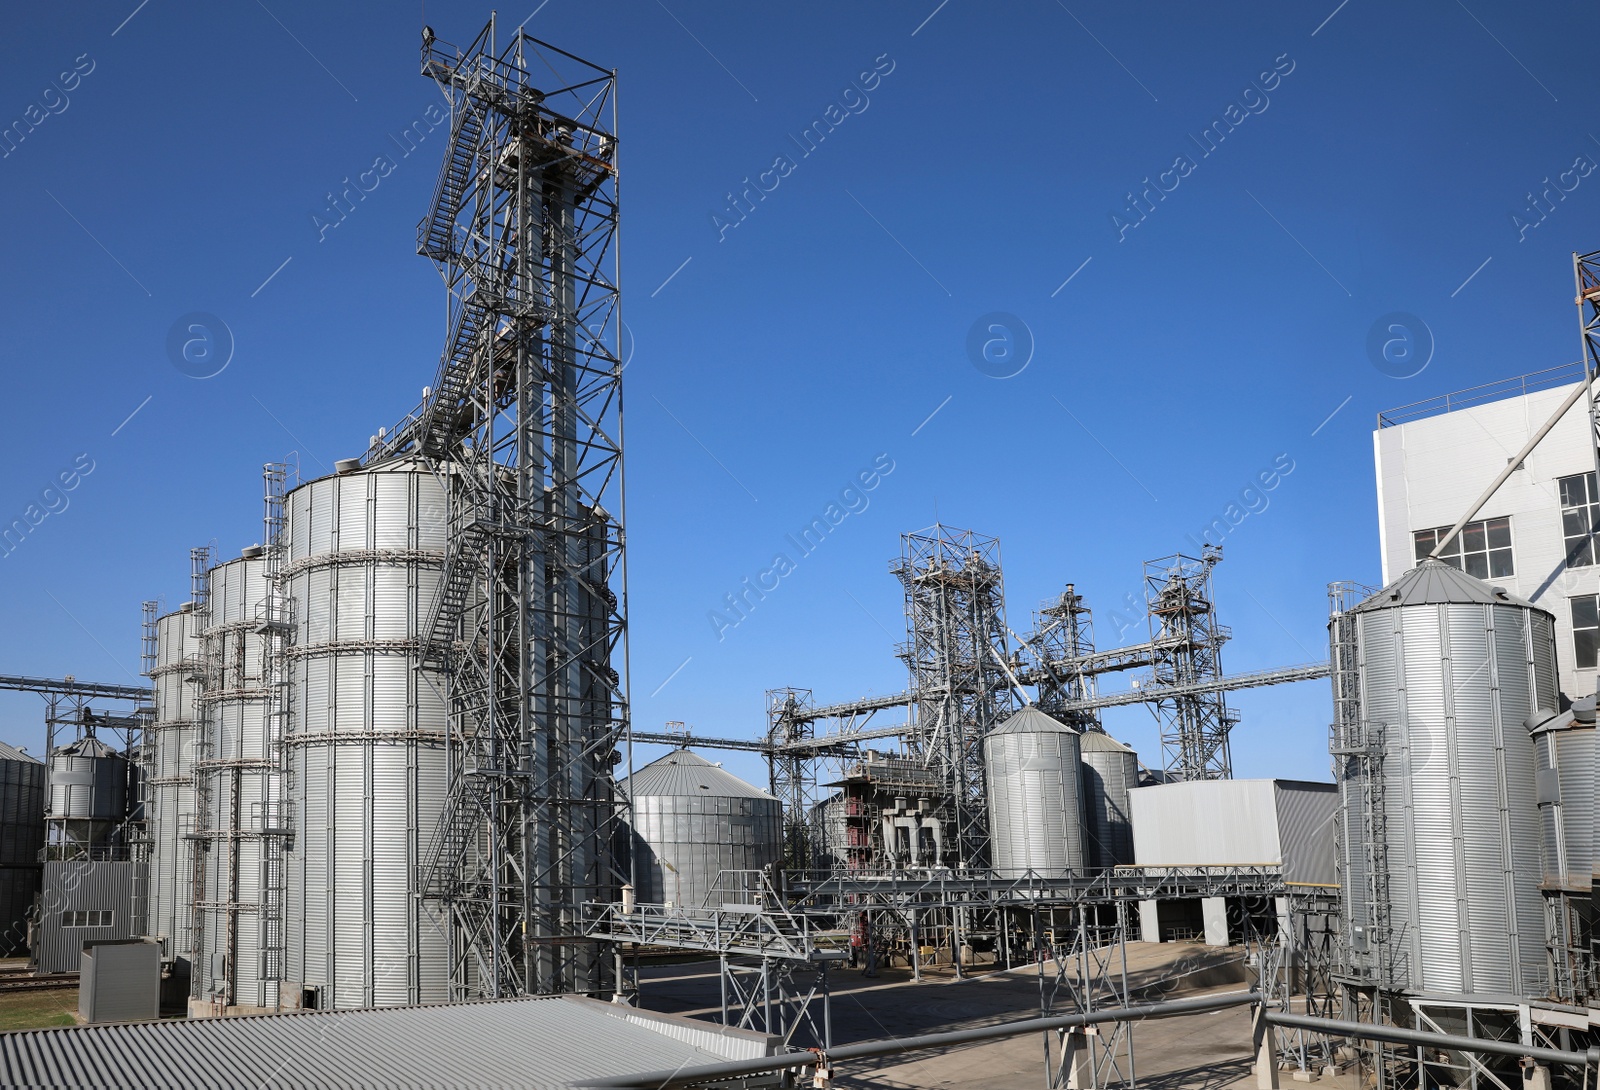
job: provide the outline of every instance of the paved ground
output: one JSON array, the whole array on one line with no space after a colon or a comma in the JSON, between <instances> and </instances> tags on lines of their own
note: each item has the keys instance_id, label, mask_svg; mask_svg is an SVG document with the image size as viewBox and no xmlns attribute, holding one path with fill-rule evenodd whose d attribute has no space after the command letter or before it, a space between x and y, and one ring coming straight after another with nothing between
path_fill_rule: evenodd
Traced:
<instances>
[{"instance_id":1,"label":"paved ground","mask_svg":"<svg viewBox=\"0 0 1600 1090\"><path fill-rule=\"evenodd\" d=\"M908 969L886 970L875 980L847 968L834 972L832 1006L835 1044L914 1035L1038 1016L1040 984L1036 969L1031 968L982 972L959 982L947 974L925 974L925 983L912 984ZM1246 1008L1141 1023L1132 1029L1133 1061L1140 1085L1153 1090L1219 1090L1236 1084L1254 1086L1249 1067L1250 1027ZM1039 1034L943 1050L840 1065L836 1072L837 1085L864 1088L951 1087L1036 1088L1044 1085L1044 1042ZM1129 988L1140 998L1152 1000L1239 990L1250 980L1241 950L1213 950L1195 944L1128 944ZM720 1010L719 978L713 961L645 968L641 1006L714 1019Z\"/></svg>"}]
</instances>

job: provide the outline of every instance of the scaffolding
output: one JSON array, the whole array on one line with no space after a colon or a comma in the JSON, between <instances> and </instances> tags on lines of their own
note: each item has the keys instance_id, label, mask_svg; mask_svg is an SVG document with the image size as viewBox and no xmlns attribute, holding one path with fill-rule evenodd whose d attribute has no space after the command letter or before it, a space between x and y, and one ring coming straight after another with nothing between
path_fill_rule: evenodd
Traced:
<instances>
[{"instance_id":1,"label":"scaffolding","mask_svg":"<svg viewBox=\"0 0 1600 1090\"><path fill-rule=\"evenodd\" d=\"M1223 677L1220 650L1230 631L1216 622L1211 573L1222 558L1221 547L1207 546L1199 559L1180 554L1145 563L1144 578L1152 648L1151 679L1156 687L1190 686ZM1168 778L1185 781L1232 778L1229 735L1239 716L1227 708L1222 690L1161 696L1148 704L1159 723L1164 769Z\"/></svg>"},{"instance_id":2,"label":"scaffolding","mask_svg":"<svg viewBox=\"0 0 1600 1090\"><path fill-rule=\"evenodd\" d=\"M1084 668L1086 661L1092 658L1094 651L1092 612L1071 582L1061 594L1041 607L1034 616L1034 632L1023 642L1037 657L1039 671L1037 703L1040 709L1079 731L1103 731L1097 710L1089 704L1096 695L1096 674Z\"/></svg>"},{"instance_id":3,"label":"scaffolding","mask_svg":"<svg viewBox=\"0 0 1600 1090\"><path fill-rule=\"evenodd\" d=\"M982 738L1014 708L998 540L936 524L926 530L902 536L902 555L892 569L904 587L908 640L899 653L910 671L912 690L917 694L913 729L907 739L912 753L937 773L953 820L953 836L946 836L946 849L959 865L980 865L987 860L988 846L985 810Z\"/></svg>"},{"instance_id":4,"label":"scaffolding","mask_svg":"<svg viewBox=\"0 0 1600 1090\"><path fill-rule=\"evenodd\" d=\"M450 140L430 208L419 227L418 252L434 261L447 287L450 320L437 377L416 412L374 438L363 460L369 465L407 452L423 457L450 493L449 540L439 590L425 625L425 671L449 698L449 798L426 849L420 888L450 943L452 997L607 991L610 968L598 944L584 939L580 907L620 886L609 848L618 816L612 773L626 725L625 629L623 535L620 322L615 243L618 222L614 74L516 30L505 37L493 18L468 47L458 50L424 31L420 68L450 101Z\"/></svg>"}]
</instances>

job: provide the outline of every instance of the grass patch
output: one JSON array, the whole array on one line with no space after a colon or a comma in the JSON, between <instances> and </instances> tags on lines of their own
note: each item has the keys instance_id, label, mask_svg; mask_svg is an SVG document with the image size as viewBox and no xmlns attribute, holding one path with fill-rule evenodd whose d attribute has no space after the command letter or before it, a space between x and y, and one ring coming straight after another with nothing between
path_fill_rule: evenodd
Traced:
<instances>
[{"instance_id":1,"label":"grass patch","mask_svg":"<svg viewBox=\"0 0 1600 1090\"><path fill-rule=\"evenodd\" d=\"M64 988L0 995L0 1031L6 1031L69 1026L74 1025L79 993L77 988Z\"/></svg>"}]
</instances>

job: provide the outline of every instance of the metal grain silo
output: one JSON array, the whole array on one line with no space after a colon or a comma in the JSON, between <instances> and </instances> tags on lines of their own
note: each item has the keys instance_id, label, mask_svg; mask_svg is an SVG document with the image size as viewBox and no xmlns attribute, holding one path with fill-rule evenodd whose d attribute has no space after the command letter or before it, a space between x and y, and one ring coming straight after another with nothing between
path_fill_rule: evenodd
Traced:
<instances>
[{"instance_id":1,"label":"metal grain silo","mask_svg":"<svg viewBox=\"0 0 1600 1090\"><path fill-rule=\"evenodd\" d=\"M205 720L197 736L195 771L200 883L191 920L194 943L198 948L191 974L194 1013L246 1012L278 1006L278 983L266 963L266 901L269 895L267 836L277 823L281 783L264 674L265 640L261 630L268 592L267 569L258 546L236 559L212 567L207 574L204 613L199 617L204 679L199 701Z\"/></svg>"},{"instance_id":2,"label":"metal grain silo","mask_svg":"<svg viewBox=\"0 0 1600 1090\"><path fill-rule=\"evenodd\" d=\"M187 605L156 620L156 664L150 675L154 692L153 714L145 740L147 817L150 846L148 889L148 934L162 945L162 956L188 965L191 954L190 912L194 893L191 847L196 822L194 772L196 741L201 724L197 698L202 669L198 615Z\"/></svg>"},{"instance_id":3,"label":"metal grain silo","mask_svg":"<svg viewBox=\"0 0 1600 1090\"><path fill-rule=\"evenodd\" d=\"M1550 613L1440 562L1429 561L1334 618L1335 699L1349 706L1338 714L1333 745L1341 788L1347 941L1358 966L1380 987L1425 992L1529 994L1544 977L1540 833L1534 770L1534 746L1523 723L1540 707L1555 707L1554 620Z\"/></svg>"},{"instance_id":4,"label":"metal grain silo","mask_svg":"<svg viewBox=\"0 0 1600 1090\"><path fill-rule=\"evenodd\" d=\"M1079 738L1081 761L1081 788L1085 863L1090 868L1105 869L1134 863L1130 792L1138 786L1139 768L1138 757L1132 749L1100 731L1085 731Z\"/></svg>"},{"instance_id":5,"label":"metal grain silo","mask_svg":"<svg viewBox=\"0 0 1600 1090\"><path fill-rule=\"evenodd\" d=\"M0 958L26 954L27 915L40 888L42 866L39 855L44 842L45 764L19 749L0 742Z\"/></svg>"},{"instance_id":6,"label":"metal grain silo","mask_svg":"<svg viewBox=\"0 0 1600 1090\"><path fill-rule=\"evenodd\" d=\"M735 898L728 885L717 888L720 871L758 870L780 859L782 842L782 807L779 800L690 751L681 748L639 769L618 787L631 803L635 880L639 902L669 904L692 910Z\"/></svg>"},{"instance_id":7,"label":"metal grain silo","mask_svg":"<svg viewBox=\"0 0 1600 1090\"><path fill-rule=\"evenodd\" d=\"M442 922L431 918L417 881L446 800L448 706L441 694L443 678L431 684L421 671L424 631L439 585L446 543L447 497L437 478L416 460L405 459L309 481L286 496L288 553L285 570L294 626L289 669L291 687L288 750L293 848L287 855L285 1004L335 1009L449 1001L449 952Z\"/></svg>"},{"instance_id":8,"label":"metal grain silo","mask_svg":"<svg viewBox=\"0 0 1600 1090\"><path fill-rule=\"evenodd\" d=\"M1081 778L1080 734L1030 705L1017 711L983 738L988 805L991 869L1002 878L1022 877L1030 872L1044 878L1068 877L1084 870L1083 823L1080 796Z\"/></svg>"},{"instance_id":9,"label":"metal grain silo","mask_svg":"<svg viewBox=\"0 0 1600 1090\"><path fill-rule=\"evenodd\" d=\"M75 742L56 748L48 760L48 850L50 859L79 859L112 843L126 817L129 779L129 763L126 757L88 732Z\"/></svg>"},{"instance_id":10,"label":"metal grain silo","mask_svg":"<svg viewBox=\"0 0 1600 1090\"><path fill-rule=\"evenodd\" d=\"M1539 712L1527 725L1535 748L1535 780L1542 841L1543 881L1540 887L1545 907L1545 938L1549 971L1548 998L1585 1006L1599 999L1592 971L1585 971L1591 960L1590 942L1594 817L1596 797L1595 760L1595 697L1590 695L1575 702L1566 713Z\"/></svg>"}]
</instances>

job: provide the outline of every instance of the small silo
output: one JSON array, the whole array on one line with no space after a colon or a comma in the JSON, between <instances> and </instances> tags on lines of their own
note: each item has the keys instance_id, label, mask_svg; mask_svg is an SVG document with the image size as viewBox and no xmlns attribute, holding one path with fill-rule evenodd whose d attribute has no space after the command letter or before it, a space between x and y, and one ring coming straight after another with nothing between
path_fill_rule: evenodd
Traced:
<instances>
[{"instance_id":1,"label":"small silo","mask_svg":"<svg viewBox=\"0 0 1600 1090\"><path fill-rule=\"evenodd\" d=\"M191 955L190 909L193 899L192 834L195 830L194 766L196 741L201 722L196 698L201 676L199 629L196 613L189 604L156 620L156 664L150 675L154 692L154 714L146 734L145 753L148 836L150 843L147 934L162 945L162 957L187 966Z\"/></svg>"},{"instance_id":2,"label":"small silo","mask_svg":"<svg viewBox=\"0 0 1600 1090\"><path fill-rule=\"evenodd\" d=\"M642 903L671 904L687 910L739 899L730 883L717 887L720 871L760 870L782 857L782 807L780 801L687 749L679 749L639 769L618 787L631 804L636 897Z\"/></svg>"},{"instance_id":3,"label":"small silo","mask_svg":"<svg viewBox=\"0 0 1600 1090\"><path fill-rule=\"evenodd\" d=\"M1524 725L1537 709L1556 706L1554 619L1548 612L1438 561L1427 561L1335 618L1330 626L1334 646L1336 699L1355 702L1340 713L1334 740L1341 794L1346 938L1357 968L1382 988L1424 992L1530 994L1545 973L1541 851L1533 741Z\"/></svg>"},{"instance_id":4,"label":"small silo","mask_svg":"<svg viewBox=\"0 0 1600 1090\"><path fill-rule=\"evenodd\" d=\"M1091 869L1106 869L1134 863L1130 792L1139 785L1139 762L1135 751L1101 731L1083 732L1079 739L1081 758L1081 795L1083 802L1084 863Z\"/></svg>"},{"instance_id":5,"label":"small silo","mask_svg":"<svg viewBox=\"0 0 1600 1090\"><path fill-rule=\"evenodd\" d=\"M200 700L205 720L198 736L195 771L201 883L191 923L199 949L191 974L195 1013L245 1012L276 1008L279 988L266 962L266 900L270 896L266 847L267 833L276 825L280 785L275 748L269 735L268 694L264 669L265 640L261 631L268 589L266 565L258 546L240 557L212 567L206 576L206 597L200 632L205 677Z\"/></svg>"},{"instance_id":6,"label":"small silo","mask_svg":"<svg viewBox=\"0 0 1600 1090\"><path fill-rule=\"evenodd\" d=\"M842 793L836 792L823 800L813 805L810 814L810 828L813 839L812 854L814 865L825 870L844 866L847 860L846 843L848 834L846 816L846 800Z\"/></svg>"},{"instance_id":7,"label":"small silo","mask_svg":"<svg viewBox=\"0 0 1600 1090\"><path fill-rule=\"evenodd\" d=\"M334 1009L448 1002L451 968L444 924L421 899L419 879L448 794L446 735L449 713L443 677L429 678L422 669L423 643L443 568L447 535L447 496L437 477L416 459L399 459L364 469L341 463L341 472L302 484L286 497L288 555L283 569L294 622L289 652L290 712L286 741L293 848L287 853L285 1005Z\"/></svg>"},{"instance_id":8,"label":"small silo","mask_svg":"<svg viewBox=\"0 0 1600 1090\"><path fill-rule=\"evenodd\" d=\"M44 842L45 767L43 762L16 748L0 742L0 957L16 956L26 952L27 915L40 888L42 866L39 855Z\"/></svg>"},{"instance_id":9,"label":"small silo","mask_svg":"<svg viewBox=\"0 0 1600 1090\"><path fill-rule=\"evenodd\" d=\"M100 850L119 842L127 812L128 759L90 732L73 742L56 748L49 758L48 779L47 850L50 859L69 860L104 854Z\"/></svg>"},{"instance_id":10,"label":"small silo","mask_svg":"<svg viewBox=\"0 0 1600 1090\"><path fill-rule=\"evenodd\" d=\"M1079 733L1030 705L1017 711L987 734L983 741L989 820L991 869L1002 878L1022 877L1030 872L1042 878L1068 877L1084 871L1083 822L1080 793L1082 779Z\"/></svg>"}]
</instances>

